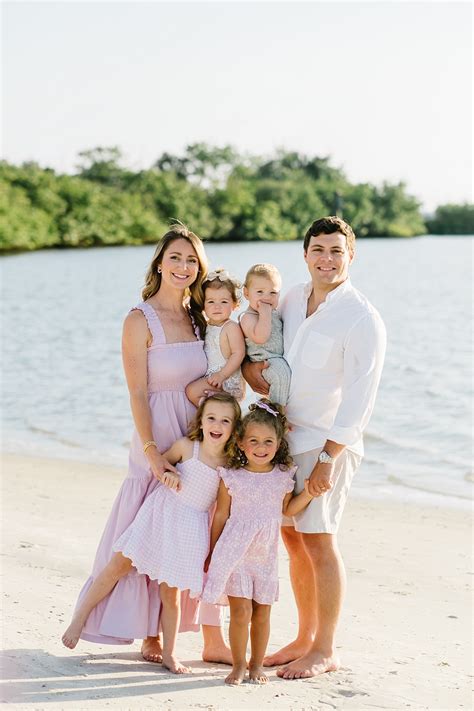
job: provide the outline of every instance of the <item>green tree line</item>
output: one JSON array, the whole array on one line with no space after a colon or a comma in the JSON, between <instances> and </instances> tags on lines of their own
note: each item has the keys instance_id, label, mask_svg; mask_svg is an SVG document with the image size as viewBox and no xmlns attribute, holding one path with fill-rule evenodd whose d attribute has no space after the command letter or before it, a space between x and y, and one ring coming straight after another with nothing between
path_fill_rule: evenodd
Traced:
<instances>
[{"instance_id":1,"label":"green tree line","mask_svg":"<svg viewBox=\"0 0 474 711\"><path fill-rule=\"evenodd\" d=\"M403 183L375 186L367 183L351 184L342 170L332 165L328 157L309 157L293 152L278 151L272 158L239 155L231 146L217 147L199 143L188 146L182 155L162 154L149 169L134 171L124 165L121 151L116 147L100 147L80 153L76 175L61 174L32 162L17 166L0 161L0 250L31 250L40 248L155 243L164 232L171 218L180 218L206 240L291 240L301 238L309 224L319 216L337 212L350 222L359 236L407 237L425 233L426 227L418 201L408 194ZM472 206L445 206L437 211L433 223L441 234L450 222L462 231L468 224L472 233Z\"/></svg>"}]
</instances>

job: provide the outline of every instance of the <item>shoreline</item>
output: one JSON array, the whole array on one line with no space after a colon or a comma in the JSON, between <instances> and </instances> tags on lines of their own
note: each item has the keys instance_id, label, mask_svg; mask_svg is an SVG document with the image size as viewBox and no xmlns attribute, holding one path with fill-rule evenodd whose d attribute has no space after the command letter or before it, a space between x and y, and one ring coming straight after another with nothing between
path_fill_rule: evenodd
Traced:
<instances>
[{"instance_id":1,"label":"shoreline","mask_svg":"<svg viewBox=\"0 0 474 711\"><path fill-rule=\"evenodd\" d=\"M337 638L337 649L342 658L342 670L313 679L288 682L276 679L275 670L270 670L270 683L263 688L245 684L233 690L222 684L227 667L200 662L201 634L187 633L178 638L178 655L192 666L195 673L177 678L156 665L141 661L138 642L129 647L107 647L80 642L75 651L66 650L59 642L82 584L89 573L98 540L125 471L119 468L17 455L4 455L2 492L4 561L3 597L5 662L3 699L16 708L83 708L100 710L112 704L119 708L207 709L218 711L235 708L316 709L469 709L470 664L471 516L465 511L349 497L339 537L348 575L348 590ZM280 601L273 607L270 652L290 640L296 629L296 613L290 587L286 552L280 547Z\"/></svg>"},{"instance_id":2,"label":"shoreline","mask_svg":"<svg viewBox=\"0 0 474 711\"><path fill-rule=\"evenodd\" d=\"M370 489L367 481L361 482L356 475L351 487L351 497L359 500L381 504L390 504L391 500L401 505L431 508L440 508L452 511L472 512L473 498L462 494L444 494L440 491L398 481L398 477L390 475L385 483L375 482L374 488ZM112 472L120 472L124 478L127 470L128 452L128 447L124 447L120 457L124 464L113 461L102 461L86 454L86 450L80 450L85 453L83 457L77 457L78 450L70 451L69 453L61 452L56 455L46 451L33 455L25 455L17 452L14 446L6 446L0 454L3 457L34 459L43 462L62 463L65 467L75 463L98 468ZM469 483L472 479L466 479Z\"/></svg>"}]
</instances>

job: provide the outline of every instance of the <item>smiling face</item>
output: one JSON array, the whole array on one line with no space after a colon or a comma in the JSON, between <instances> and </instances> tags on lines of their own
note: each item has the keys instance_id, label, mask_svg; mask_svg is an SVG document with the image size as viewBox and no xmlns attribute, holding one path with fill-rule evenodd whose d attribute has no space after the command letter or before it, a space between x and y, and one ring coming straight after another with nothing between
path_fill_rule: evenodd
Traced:
<instances>
[{"instance_id":1,"label":"smiling face","mask_svg":"<svg viewBox=\"0 0 474 711\"><path fill-rule=\"evenodd\" d=\"M235 414L233 406L228 403L219 402L212 399L205 403L201 420L201 428L204 442L214 445L218 444L220 448L225 446L231 436L233 431Z\"/></svg>"},{"instance_id":2,"label":"smiling face","mask_svg":"<svg viewBox=\"0 0 474 711\"><path fill-rule=\"evenodd\" d=\"M210 325L220 325L228 320L232 312L236 306L228 289L224 287L208 287L205 289L204 304L204 309Z\"/></svg>"},{"instance_id":3,"label":"smiling face","mask_svg":"<svg viewBox=\"0 0 474 711\"><path fill-rule=\"evenodd\" d=\"M270 304L273 310L278 307L279 295L281 288L281 282L277 278L273 278L269 276L264 276L253 274L249 280L248 286L245 286L243 292L245 297L249 303L250 307L256 310L259 302Z\"/></svg>"},{"instance_id":4,"label":"smiling face","mask_svg":"<svg viewBox=\"0 0 474 711\"><path fill-rule=\"evenodd\" d=\"M316 289L331 291L347 279L349 266L353 258L353 253L348 249L345 236L338 231L331 234L312 235L304 256L313 284Z\"/></svg>"},{"instance_id":5,"label":"smiling face","mask_svg":"<svg viewBox=\"0 0 474 711\"><path fill-rule=\"evenodd\" d=\"M164 252L159 268L161 271L162 283L175 288L184 289L192 285L198 276L199 266L199 260L195 250L188 240L180 238L171 242Z\"/></svg>"},{"instance_id":6,"label":"smiling face","mask_svg":"<svg viewBox=\"0 0 474 711\"><path fill-rule=\"evenodd\" d=\"M263 472L270 471L273 467L272 462L280 444L275 429L272 427L263 423L251 422L245 428L243 436L238 441L239 447L246 456L248 463L248 468L257 472Z\"/></svg>"}]
</instances>

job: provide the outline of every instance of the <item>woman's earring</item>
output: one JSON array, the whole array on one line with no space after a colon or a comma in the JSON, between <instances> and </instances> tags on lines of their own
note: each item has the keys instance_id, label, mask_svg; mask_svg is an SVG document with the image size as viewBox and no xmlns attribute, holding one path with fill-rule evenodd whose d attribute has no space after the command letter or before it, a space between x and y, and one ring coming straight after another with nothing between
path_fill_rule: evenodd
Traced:
<instances>
[{"instance_id":1,"label":"woman's earring","mask_svg":"<svg viewBox=\"0 0 474 711\"><path fill-rule=\"evenodd\" d=\"M161 274L162 272L161 266L158 266L157 269L158 274Z\"/></svg>"}]
</instances>

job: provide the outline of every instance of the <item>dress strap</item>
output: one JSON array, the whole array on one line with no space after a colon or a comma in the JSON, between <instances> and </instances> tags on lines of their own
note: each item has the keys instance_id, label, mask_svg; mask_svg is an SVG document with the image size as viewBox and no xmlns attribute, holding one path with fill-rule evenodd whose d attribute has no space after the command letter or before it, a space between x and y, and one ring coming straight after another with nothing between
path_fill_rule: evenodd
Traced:
<instances>
[{"instance_id":1,"label":"dress strap","mask_svg":"<svg viewBox=\"0 0 474 711\"><path fill-rule=\"evenodd\" d=\"M199 450L200 444L199 440L195 440L193 444L193 455L192 455L194 459L199 460Z\"/></svg>"},{"instance_id":2,"label":"dress strap","mask_svg":"<svg viewBox=\"0 0 474 711\"><path fill-rule=\"evenodd\" d=\"M151 305L146 302L141 302L131 310L140 310L144 315L150 332L152 336L152 346L166 343L166 339L162 325L158 315Z\"/></svg>"}]
</instances>

